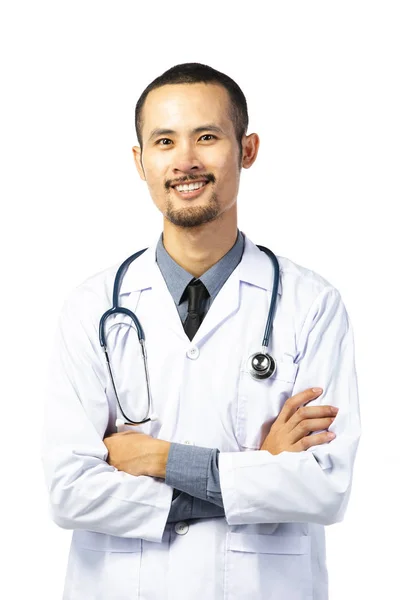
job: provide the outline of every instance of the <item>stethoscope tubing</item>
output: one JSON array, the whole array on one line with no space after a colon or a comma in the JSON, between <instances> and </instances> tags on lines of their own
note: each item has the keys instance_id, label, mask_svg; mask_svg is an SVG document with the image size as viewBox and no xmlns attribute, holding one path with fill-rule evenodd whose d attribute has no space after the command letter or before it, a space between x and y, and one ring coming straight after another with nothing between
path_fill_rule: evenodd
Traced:
<instances>
[{"instance_id":1,"label":"stethoscope tubing","mask_svg":"<svg viewBox=\"0 0 400 600\"><path fill-rule=\"evenodd\" d=\"M272 291L270 308L265 329L263 341L262 345L266 350L269 345L269 341L276 309L276 304L278 292L279 278L279 264L277 259L274 253L269 249L261 245L257 245L258 248L267 254L270 258L273 264L274 274L273 287Z\"/></svg>"}]
</instances>

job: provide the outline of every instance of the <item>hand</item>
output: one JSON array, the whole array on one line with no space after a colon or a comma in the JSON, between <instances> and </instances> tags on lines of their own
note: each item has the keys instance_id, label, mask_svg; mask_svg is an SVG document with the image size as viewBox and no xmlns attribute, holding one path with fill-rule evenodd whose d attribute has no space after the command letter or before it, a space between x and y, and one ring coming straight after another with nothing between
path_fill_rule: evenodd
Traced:
<instances>
[{"instance_id":1,"label":"hand","mask_svg":"<svg viewBox=\"0 0 400 600\"><path fill-rule=\"evenodd\" d=\"M315 392L310 388L287 399L281 411L271 427L270 431L261 446L260 450L266 450L275 455L285 451L298 452L303 451L312 446L322 444L332 440L336 435L332 432L325 432L309 436L309 432L327 429L332 423L336 416L339 409L329 405L307 407L301 406L319 396L321 392Z\"/></svg>"},{"instance_id":2,"label":"hand","mask_svg":"<svg viewBox=\"0 0 400 600\"><path fill-rule=\"evenodd\" d=\"M166 441L157 439L146 434L133 431L124 431L112 434L104 439L103 441L107 448L108 452L107 463L115 467L119 470L135 476L145 475L155 477L165 478L165 473L169 450L170 443Z\"/></svg>"}]
</instances>

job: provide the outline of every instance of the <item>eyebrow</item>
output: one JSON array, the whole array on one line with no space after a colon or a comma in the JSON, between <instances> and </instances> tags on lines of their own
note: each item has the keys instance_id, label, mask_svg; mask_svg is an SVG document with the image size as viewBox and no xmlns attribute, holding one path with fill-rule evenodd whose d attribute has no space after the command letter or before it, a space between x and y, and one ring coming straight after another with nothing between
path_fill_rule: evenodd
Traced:
<instances>
[{"instance_id":1,"label":"eyebrow","mask_svg":"<svg viewBox=\"0 0 400 600\"><path fill-rule=\"evenodd\" d=\"M191 134L195 134L199 133L203 131L212 131L216 133L224 134L224 132L221 128L216 125L212 124L206 124L198 127L192 130ZM155 128L157 129L152 130L150 135L149 140L151 140L155 137L162 135L168 135L178 133L174 130L170 129Z\"/></svg>"}]
</instances>

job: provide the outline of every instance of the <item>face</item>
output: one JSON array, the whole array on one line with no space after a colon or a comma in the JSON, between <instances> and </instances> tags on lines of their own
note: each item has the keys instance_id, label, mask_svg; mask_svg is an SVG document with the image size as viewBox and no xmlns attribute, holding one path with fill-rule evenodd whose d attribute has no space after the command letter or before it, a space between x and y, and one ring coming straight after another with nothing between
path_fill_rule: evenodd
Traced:
<instances>
[{"instance_id":1,"label":"face","mask_svg":"<svg viewBox=\"0 0 400 600\"><path fill-rule=\"evenodd\" d=\"M228 92L220 85L197 83L166 85L151 91L147 97L143 108L142 153L139 147L133 147L135 163L140 176L147 184L154 203L168 221L180 227L195 227L219 218L226 212L234 209L238 193L241 167L248 168L254 161L257 155L259 140L257 134L242 137L243 157L239 164L239 148L229 110L230 102ZM185 184L186 188L177 187Z\"/></svg>"}]
</instances>

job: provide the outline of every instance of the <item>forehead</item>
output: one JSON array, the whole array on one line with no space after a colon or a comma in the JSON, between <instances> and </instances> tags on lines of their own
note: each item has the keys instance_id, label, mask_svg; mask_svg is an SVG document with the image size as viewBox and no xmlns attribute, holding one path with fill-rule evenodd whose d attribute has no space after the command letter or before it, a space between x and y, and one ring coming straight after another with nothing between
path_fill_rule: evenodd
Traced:
<instances>
[{"instance_id":1,"label":"forehead","mask_svg":"<svg viewBox=\"0 0 400 600\"><path fill-rule=\"evenodd\" d=\"M203 123L213 123L219 126L228 133L233 130L229 109L230 105L230 98L226 88L217 84L196 83L192 84L169 84L153 90L147 96L142 113L143 128L142 133L145 140L154 128L166 128L181 131L194 128Z\"/></svg>"}]
</instances>

